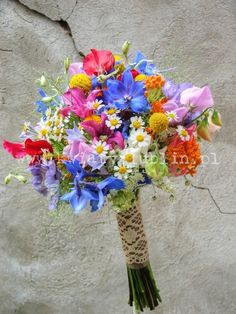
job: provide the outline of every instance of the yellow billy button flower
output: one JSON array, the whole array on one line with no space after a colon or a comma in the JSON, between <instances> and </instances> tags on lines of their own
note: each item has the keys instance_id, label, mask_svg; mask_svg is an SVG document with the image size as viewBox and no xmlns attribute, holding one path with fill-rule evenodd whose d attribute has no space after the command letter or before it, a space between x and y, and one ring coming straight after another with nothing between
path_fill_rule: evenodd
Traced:
<instances>
[{"instance_id":1,"label":"yellow billy button flower","mask_svg":"<svg viewBox=\"0 0 236 314\"><path fill-rule=\"evenodd\" d=\"M69 85L70 88L81 88L86 93L90 92L89 91L92 87L92 82L90 78L90 77L83 73L78 73L80 74L73 75L70 80Z\"/></svg>"},{"instance_id":2,"label":"yellow billy button flower","mask_svg":"<svg viewBox=\"0 0 236 314\"><path fill-rule=\"evenodd\" d=\"M168 119L166 115L162 113L153 113L149 119L149 125L151 129L154 133L158 133L164 131L168 128L168 123L169 123Z\"/></svg>"}]
</instances>

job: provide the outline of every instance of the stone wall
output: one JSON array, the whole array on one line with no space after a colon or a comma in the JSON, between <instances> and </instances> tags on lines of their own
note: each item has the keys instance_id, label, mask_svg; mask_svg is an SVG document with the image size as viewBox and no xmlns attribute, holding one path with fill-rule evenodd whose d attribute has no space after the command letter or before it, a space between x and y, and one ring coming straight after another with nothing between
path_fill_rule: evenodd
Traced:
<instances>
[{"instance_id":1,"label":"stone wall","mask_svg":"<svg viewBox=\"0 0 236 314\"><path fill-rule=\"evenodd\" d=\"M236 143L235 118L236 114L235 59L236 27L235 23L236 5L235 0L177 0L106 0L102 1L60 0L18 0L0 0L0 96L1 138L16 140L23 121L33 118L33 103L38 94L33 83L42 70L58 73L65 57L69 56L77 61L79 51L87 52L92 47L118 51L125 39L131 40L133 52L137 47L163 67L177 66L178 80L192 81L196 85L210 84L217 105L223 114L224 128L216 137L214 144L204 145L204 154L210 156L210 162L203 165L194 179L195 184L209 187L221 210L227 212L236 211ZM126 304L127 296L127 280L123 255L114 214L107 208L95 214L84 211L79 217L66 212L57 217L48 215L46 202L29 186L15 183L7 187L1 182L0 225L0 314L102 314L106 313L125 314L133 312ZM236 215L220 214L206 191L186 187L182 179L177 179L174 184L177 190L177 200L172 204L165 193L159 193L156 200L151 200L152 189L142 190L142 205L145 224L150 245L151 259L163 300L162 305L152 313L167 314L236 314ZM13 159L1 150L1 179L13 167ZM214 163L214 152L219 164Z\"/></svg>"}]
</instances>

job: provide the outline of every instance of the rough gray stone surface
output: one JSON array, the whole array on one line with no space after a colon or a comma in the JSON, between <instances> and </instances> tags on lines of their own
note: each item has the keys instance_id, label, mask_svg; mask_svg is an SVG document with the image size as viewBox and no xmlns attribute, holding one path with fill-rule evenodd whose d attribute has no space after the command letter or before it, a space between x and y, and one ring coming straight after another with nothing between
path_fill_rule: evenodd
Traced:
<instances>
[{"instance_id":1,"label":"rough gray stone surface","mask_svg":"<svg viewBox=\"0 0 236 314\"><path fill-rule=\"evenodd\" d=\"M31 118L32 104L37 95L33 83L42 70L58 73L64 57L69 55L76 61L79 49L86 52L92 47L118 50L125 39L133 41L133 51L138 48L164 66L178 66L178 79L192 80L196 85L211 84L216 104L222 111L225 126L212 145L204 145L204 153L210 157L210 162L204 164L194 180L195 184L209 187L223 211L236 211L236 159L235 102L236 96L235 59L236 27L235 23L236 5L235 0L198 0L165 0L96 1L26 0L17 1L0 0L0 86L1 138L16 140L23 121ZM16 183L6 187L1 183L0 224L0 314L101 314L105 313L124 314L133 312L126 304L127 296L127 281L124 260L114 214L106 208L99 213L91 214L85 211L78 217L67 213L55 218L48 215L46 202L28 185L24 186ZM163 300L162 305L152 313L167 314L236 314L236 227L236 215L224 215L219 213L206 191L187 188L179 178L175 183L177 190L177 201L169 203L168 196L160 192L156 201L151 199L152 189L142 190L142 205L145 224L150 246L151 259ZM13 159L1 150L1 179L13 165ZM68 28L63 28L59 23L60 19L68 22ZM219 164L214 163L214 152Z\"/></svg>"}]
</instances>

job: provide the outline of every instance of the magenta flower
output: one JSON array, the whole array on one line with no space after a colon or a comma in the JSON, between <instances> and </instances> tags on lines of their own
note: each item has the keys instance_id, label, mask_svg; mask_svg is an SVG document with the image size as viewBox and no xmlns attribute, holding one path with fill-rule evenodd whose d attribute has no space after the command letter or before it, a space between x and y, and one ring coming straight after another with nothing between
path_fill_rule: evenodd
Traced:
<instances>
[{"instance_id":1,"label":"magenta flower","mask_svg":"<svg viewBox=\"0 0 236 314\"><path fill-rule=\"evenodd\" d=\"M93 111L90 107L89 109L89 104L95 100L97 95L98 91L93 91L86 97L84 93L81 89L77 88L72 88L74 89L68 89L68 90L62 97L63 101L66 106L61 111L62 116L66 116L71 112L83 119L88 116L92 115Z\"/></svg>"},{"instance_id":2,"label":"magenta flower","mask_svg":"<svg viewBox=\"0 0 236 314\"><path fill-rule=\"evenodd\" d=\"M116 145L117 146L121 149L124 149L125 145L124 144L124 140L122 135L121 132L117 131L113 133L113 135L108 138L107 142L113 149Z\"/></svg>"},{"instance_id":3,"label":"magenta flower","mask_svg":"<svg viewBox=\"0 0 236 314\"><path fill-rule=\"evenodd\" d=\"M112 131L111 129L107 127L105 123L107 119L107 117L105 114L101 114L101 121L99 122L95 121L97 120L90 119L92 120L87 120L82 122L81 125L85 131L86 131L94 138L98 138L102 135L107 136L111 135Z\"/></svg>"}]
</instances>

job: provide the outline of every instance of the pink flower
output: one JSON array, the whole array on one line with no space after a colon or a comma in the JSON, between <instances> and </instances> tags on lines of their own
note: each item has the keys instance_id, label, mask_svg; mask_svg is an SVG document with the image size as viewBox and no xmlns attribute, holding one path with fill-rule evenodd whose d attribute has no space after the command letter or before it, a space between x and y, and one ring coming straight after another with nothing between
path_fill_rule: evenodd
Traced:
<instances>
[{"instance_id":1,"label":"pink flower","mask_svg":"<svg viewBox=\"0 0 236 314\"><path fill-rule=\"evenodd\" d=\"M106 126L106 125L105 121L107 120L107 116L104 114L101 115L101 120L102 121L98 122L95 120L91 119L84 121L80 124L84 129L86 131L94 138L99 138L100 135L108 136L112 134L112 130Z\"/></svg>"},{"instance_id":2,"label":"pink flower","mask_svg":"<svg viewBox=\"0 0 236 314\"><path fill-rule=\"evenodd\" d=\"M183 105L187 106L191 106L197 111L203 111L208 108L212 107L214 103L210 89L207 85L201 88L195 86L187 89L182 92L180 98L180 103Z\"/></svg>"},{"instance_id":3,"label":"pink flower","mask_svg":"<svg viewBox=\"0 0 236 314\"><path fill-rule=\"evenodd\" d=\"M87 54L84 59L83 62L83 68L85 72L89 75L94 75L98 76L100 74L109 72L112 69L114 65L115 61L114 57L110 51L105 50L101 50L91 49L91 53Z\"/></svg>"},{"instance_id":4,"label":"pink flower","mask_svg":"<svg viewBox=\"0 0 236 314\"><path fill-rule=\"evenodd\" d=\"M121 132L117 131L118 132L114 132L113 136L109 137L107 141L107 143L111 145L113 149L114 148L116 147L114 146L118 146L120 149L124 149L125 145L124 144L124 140L122 135Z\"/></svg>"},{"instance_id":5,"label":"pink flower","mask_svg":"<svg viewBox=\"0 0 236 314\"><path fill-rule=\"evenodd\" d=\"M68 106L62 108L61 113L63 116L67 116L69 112L73 112L76 115L83 119L90 115L92 115L93 111L90 107L89 109L89 103L94 101L98 92L97 90L93 91L86 97L82 89L76 88L72 88L74 89L68 89L68 91L62 96L64 104Z\"/></svg>"},{"instance_id":6,"label":"pink flower","mask_svg":"<svg viewBox=\"0 0 236 314\"><path fill-rule=\"evenodd\" d=\"M80 73L84 73L83 66L82 62L78 62L80 63L71 63L69 67L68 71L70 75L74 75Z\"/></svg>"},{"instance_id":7,"label":"pink flower","mask_svg":"<svg viewBox=\"0 0 236 314\"><path fill-rule=\"evenodd\" d=\"M87 144L83 141L74 141L72 142L64 148L63 154L73 160L75 159L79 161L83 167L87 166L89 161L93 156L93 147Z\"/></svg>"}]
</instances>

